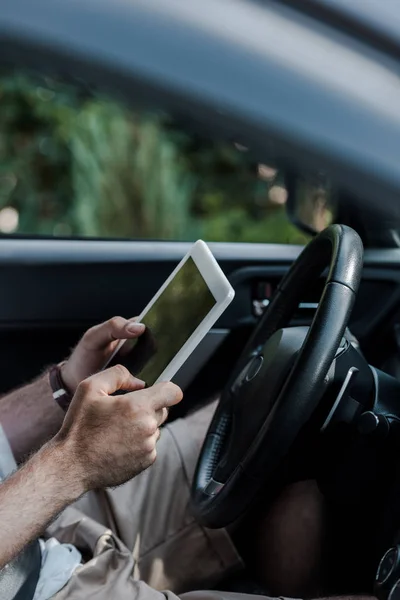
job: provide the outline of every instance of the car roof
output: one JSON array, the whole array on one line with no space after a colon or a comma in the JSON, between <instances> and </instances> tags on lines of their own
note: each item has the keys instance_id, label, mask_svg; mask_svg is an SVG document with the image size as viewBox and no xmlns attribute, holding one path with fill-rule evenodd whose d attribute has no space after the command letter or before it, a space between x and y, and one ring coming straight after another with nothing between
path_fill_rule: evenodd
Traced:
<instances>
[{"instance_id":1,"label":"car roof","mask_svg":"<svg viewBox=\"0 0 400 600\"><path fill-rule=\"evenodd\" d=\"M387 34L393 35L396 39L400 39L400 5L398 0L315 0L318 4L337 11L345 15L350 16L356 21L367 24L373 29L379 30Z\"/></svg>"},{"instance_id":2,"label":"car roof","mask_svg":"<svg viewBox=\"0 0 400 600\"><path fill-rule=\"evenodd\" d=\"M382 50L400 57L400 2L396 0L302 0L302 4L295 0L280 0L284 4L289 4L298 10L310 14L316 18L345 31L369 44L377 47Z\"/></svg>"}]
</instances>

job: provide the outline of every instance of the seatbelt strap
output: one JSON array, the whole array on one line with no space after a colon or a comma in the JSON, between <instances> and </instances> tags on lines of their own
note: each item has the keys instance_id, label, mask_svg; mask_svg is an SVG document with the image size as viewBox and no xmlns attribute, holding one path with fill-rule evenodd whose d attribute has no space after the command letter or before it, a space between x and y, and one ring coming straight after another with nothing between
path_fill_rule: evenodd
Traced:
<instances>
[{"instance_id":1,"label":"seatbelt strap","mask_svg":"<svg viewBox=\"0 0 400 600\"><path fill-rule=\"evenodd\" d=\"M39 541L36 540L28 546L12 561L2 569L0 571L0 596L1 600L32 600L34 596L40 573L41 565L41 551Z\"/></svg>"}]
</instances>

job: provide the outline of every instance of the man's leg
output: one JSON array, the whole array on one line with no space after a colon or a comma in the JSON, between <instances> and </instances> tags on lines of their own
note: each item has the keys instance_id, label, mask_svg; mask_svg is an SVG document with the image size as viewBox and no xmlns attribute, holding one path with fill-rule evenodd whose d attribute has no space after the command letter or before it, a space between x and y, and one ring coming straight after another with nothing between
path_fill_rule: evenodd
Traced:
<instances>
[{"instance_id":1,"label":"man's leg","mask_svg":"<svg viewBox=\"0 0 400 600\"><path fill-rule=\"evenodd\" d=\"M102 600L112 596L115 600L135 599L143 596L148 600L160 600L162 596L155 590L169 589L176 593L210 587L241 566L241 561L234 545L225 531L206 530L195 522L189 510L190 486L197 459L214 407L209 406L185 419L176 421L164 428L158 448L158 459L152 468L118 489L89 494L64 513L51 529L51 534L63 541L74 543L91 558L73 577L71 581L56 598L62 600L72 597L79 599L93 597ZM256 572L260 581L277 596L285 594L298 597L304 592L312 591L319 568L319 551L322 541L323 512L321 499L313 483L302 483L286 490L264 518L256 521L253 538L255 551ZM184 594L186 600L257 600L257 596L249 596L215 591ZM177 598L169 591L168 597Z\"/></svg>"},{"instance_id":2,"label":"man's leg","mask_svg":"<svg viewBox=\"0 0 400 600\"><path fill-rule=\"evenodd\" d=\"M324 501L315 481L302 481L288 486L283 490L265 515L260 514L253 528L253 544L251 553L255 572L259 582L272 594L296 597L311 597L320 595L324 588L323 573L323 563L326 538L326 509Z\"/></svg>"},{"instance_id":3,"label":"man's leg","mask_svg":"<svg viewBox=\"0 0 400 600\"><path fill-rule=\"evenodd\" d=\"M213 586L230 572L241 568L241 560L231 539L225 530L206 530L196 522L190 511L190 488L198 455L216 405L210 405L184 419L180 419L163 428L158 446L158 457L154 465L131 481L116 489L87 494L71 508L66 510L50 529L50 533L59 540L74 543L90 558L95 549L97 539L108 529L112 532L115 543L130 553L133 558L133 575L136 580L140 579L156 589L168 589L178 593L201 587Z\"/></svg>"}]
</instances>

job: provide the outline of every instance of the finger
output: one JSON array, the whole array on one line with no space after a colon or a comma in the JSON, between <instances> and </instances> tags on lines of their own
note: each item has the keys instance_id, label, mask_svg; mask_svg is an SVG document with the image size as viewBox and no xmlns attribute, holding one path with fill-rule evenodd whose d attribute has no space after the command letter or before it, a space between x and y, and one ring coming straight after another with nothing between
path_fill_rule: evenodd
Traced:
<instances>
[{"instance_id":1,"label":"finger","mask_svg":"<svg viewBox=\"0 0 400 600\"><path fill-rule=\"evenodd\" d=\"M127 324L126 325L125 330L128 335L128 338L134 338L139 336L143 334L145 330L146 326L142 323L138 322L137 317L128 320Z\"/></svg>"},{"instance_id":2,"label":"finger","mask_svg":"<svg viewBox=\"0 0 400 600\"><path fill-rule=\"evenodd\" d=\"M169 413L168 408L164 407L163 408L156 411L155 410L155 415L158 425L159 426L160 426L167 420L168 416Z\"/></svg>"},{"instance_id":3,"label":"finger","mask_svg":"<svg viewBox=\"0 0 400 600\"><path fill-rule=\"evenodd\" d=\"M159 383L143 391L148 395L154 409L156 411L165 407L169 407L178 404L182 400L183 394L181 389L176 385L171 382Z\"/></svg>"},{"instance_id":4,"label":"finger","mask_svg":"<svg viewBox=\"0 0 400 600\"><path fill-rule=\"evenodd\" d=\"M117 391L122 389L131 392L143 389L145 385L145 382L135 377L122 365L117 365L100 372L85 380L86 383L93 387L95 386L98 390L103 392L108 395L112 394Z\"/></svg>"},{"instance_id":5,"label":"finger","mask_svg":"<svg viewBox=\"0 0 400 600\"><path fill-rule=\"evenodd\" d=\"M145 328L143 324L128 320L122 317L116 316L109 320L93 327L85 333L85 342L91 346L89 347L99 349L116 340L129 339L140 336L144 332Z\"/></svg>"},{"instance_id":6,"label":"finger","mask_svg":"<svg viewBox=\"0 0 400 600\"><path fill-rule=\"evenodd\" d=\"M156 445L161 436L161 430L159 429L158 428L154 434L153 434L149 440L150 445L154 445L154 449Z\"/></svg>"}]
</instances>

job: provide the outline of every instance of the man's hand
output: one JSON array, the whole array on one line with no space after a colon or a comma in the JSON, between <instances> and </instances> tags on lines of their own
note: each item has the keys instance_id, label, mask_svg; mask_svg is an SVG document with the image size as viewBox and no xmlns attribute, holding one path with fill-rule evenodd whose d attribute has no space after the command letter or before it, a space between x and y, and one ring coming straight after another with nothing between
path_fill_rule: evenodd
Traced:
<instances>
[{"instance_id":1,"label":"man's hand","mask_svg":"<svg viewBox=\"0 0 400 600\"><path fill-rule=\"evenodd\" d=\"M179 402L183 396L181 390L173 383L162 383L143 390L143 382L134 378L123 366L115 366L87 379L80 384L59 433L51 440L20 469L0 486L0 525L2 533L0 540L0 568L12 559L31 541L39 536L49 523L58 513L88 490L122 484L151 465L156 458L156 443L159 437L159 427L166 419L169 407ZM132 391L123 395L110 395L122 389Z\"/></svg>"},{"instance_id":2,"label":"man's hand","mask_svg":"<svg viewBox=\"0 0 400 600\"><path fill-rule=\"evenodd\" d=\"M0 400L0 421L5 431L17 462L23 461L27 455L38 449L59 430L64 417L64 413L53 399L50 388L48 375L44 375L28 385L24 386L5 396ZM113 319L89 329L78 344L71 356L62 368L62 375L65 384L73 396L80 382L102 369L121 339L132 339L138 337L145 329L144 325L115 316Z\"/></svg>"},{"instance_id":3,"label":"man's hand","mask_svg":"<svg viewBox=\"0 0 400 600\"><path fill-rule=\"evenodd\" d=\"M64 382L71 394L74 394L80 382L102 369L120 341L124 339L133 339L138 337L144 332L145 328L143 324L135 322L135 319L128 320L121 317L113 317L113 318L99 325L93 327L86 332L72 353L69 359L62 367L62 375Z\"/></svg>"},{"instance_id":4,"label":"man's hand","mask_svg":"<svg viewBox=\"0 0 400 600\"><path fill-rule=\"evenodd\" d=\"M117 365L85 380L79 385L61 429L55 439L64 447L67 455L71 454L71 462L77 467L77 477L82 477L85 490L122 484L154 463L156 456L156 443L160 435L159 427L167 419L169 407L181 401L182 395L181 389L171 383L161 383L144 390L144 382L132 376L125 367ZM130 392L122 395L111 395L120 390L126 390Z\"/></svg>"}]
</instances>

